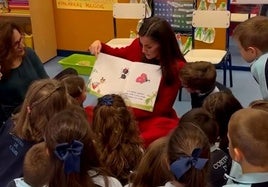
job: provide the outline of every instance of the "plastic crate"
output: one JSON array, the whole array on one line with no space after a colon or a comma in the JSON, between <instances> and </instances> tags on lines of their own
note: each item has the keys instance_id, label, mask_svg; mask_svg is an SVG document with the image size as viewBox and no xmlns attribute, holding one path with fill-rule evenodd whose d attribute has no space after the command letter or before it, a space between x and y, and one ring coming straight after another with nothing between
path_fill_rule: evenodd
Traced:
<instances>
[{"instance_id":1,"label":"plastic crate","mask_svg":"<svg viewBox=\"0 0 268 187\"><path fill-rule=\"evenodd\" d=\"M83 75L90 75L94 65L96 58L96 57L91 55L77 54L73 54L69 56L60 60L58 63L62 65L64 69L67 68L73 68L77 70L78 74Z\"/></svg>"}]
</instances>

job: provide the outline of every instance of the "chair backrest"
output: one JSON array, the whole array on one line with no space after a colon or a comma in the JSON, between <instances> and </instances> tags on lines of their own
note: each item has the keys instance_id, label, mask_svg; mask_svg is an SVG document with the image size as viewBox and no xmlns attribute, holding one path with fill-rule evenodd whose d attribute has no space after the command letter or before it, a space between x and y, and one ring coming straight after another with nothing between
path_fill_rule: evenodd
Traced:
<instances>
[{"instance_id":1,"label":"chair backrest","mask_svg":"<svg viewBox=\"0 0 268 187\"><path fill-rule=\"evenodd\" d=\"M193 28L192 37L193 37L192 44L192 48L211 49L217 49L226 50L229 46L229 28L230 24L231 14L229 10L195 10L193 11L192 24ZM211 43L204 42L195 40L195 29L197 28L214 28L215 30L215 40Z\"/></svg>"},{"instance_id":2,"label":"chair backrest","mask_svg":"<svg viewBox=\"0 0 268 187\"><path fill-rule=\"evenodd\" d=\"M141 19L145 18L145 14L146 8L144 3L114 3L113 6L113 17L117 19Z\"/></svg>"},{"instance_id":3,"label":"chair backrest","mask_svg":"<svg viewBox=\"0 0 268 187\"><path fill-rule=\"evenodd\" d=\"M228 28L230 25L230 15L231 15L230 11L214 10L195 10L193 13L192 23L193 27L206 27L206 28L210 27L217 28Z\"/></svg>"},{"instance_id":4,"label":"chair backrest","mask_svg":"<svg viewBox=\"0 0 268 187\"><path fill-rule=\"evenodd\" d=\"M145 18L146 14L146 5L143 3L114 3L113 6L113 16L114 34L115 39L117 36L116 19L141 19Z\"/></svg>"}]
</instances>

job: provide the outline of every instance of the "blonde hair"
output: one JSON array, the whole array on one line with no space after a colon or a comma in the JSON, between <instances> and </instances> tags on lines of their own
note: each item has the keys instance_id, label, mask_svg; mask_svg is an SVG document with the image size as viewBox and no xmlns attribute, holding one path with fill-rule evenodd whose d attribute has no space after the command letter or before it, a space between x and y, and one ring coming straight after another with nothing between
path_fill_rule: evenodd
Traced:
<instances>
[{"instance_id":1,"label":"blonde hair","mask_svg":"<svg viewBox=\"0 0 268 187\"><path fill-rule=\"evenodd\" d=\"M246 160L252 165L261 166L268 166L268 138L267 134L268 130L268 125L267 121L268 117L268 112L262 110L250 108L246 108L236 111L232 116L229 123L229 128L228 132L231 144L233 148L239 148L244 155Z\"/></svg>"}]
</instances>

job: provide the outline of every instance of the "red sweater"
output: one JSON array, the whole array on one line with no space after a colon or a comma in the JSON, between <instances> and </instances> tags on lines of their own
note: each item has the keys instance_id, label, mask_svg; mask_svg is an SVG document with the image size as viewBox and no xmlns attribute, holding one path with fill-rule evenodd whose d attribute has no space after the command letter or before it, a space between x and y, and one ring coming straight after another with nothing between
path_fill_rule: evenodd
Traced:
<instances>
[{"instance_id":1,"label":"red sweater","mask_svg":"<svg viewBox=\"0 0 268 187\"><path fill-rule=\"evenodd\" d=\"M172 85L166 85L162 79L160 83L158 94L156 99L154 108L153 112L132 108L135 117L138 122L139 128L146 147L153 141L158 138L166 135L174 128L178 125L179 119L173 107L173 105L176 99L178 91L181 86L181 83L177 75L177 81ZM101 52L115 56L127 59L131 61L142 61L142 49L138 39L135 39L132 44L126 47L120 48L113 48L103 43ZM179 60L173 69L177 74L184 64L185 61Z\"/></svg>"}]
</instances>

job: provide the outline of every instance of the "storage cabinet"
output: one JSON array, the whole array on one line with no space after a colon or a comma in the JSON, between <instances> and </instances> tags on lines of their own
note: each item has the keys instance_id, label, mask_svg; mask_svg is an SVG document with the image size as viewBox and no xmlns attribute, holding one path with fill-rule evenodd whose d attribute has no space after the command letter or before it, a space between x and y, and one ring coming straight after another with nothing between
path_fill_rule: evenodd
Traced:
<instances>
[{"instance_id":1,"label":"storage cabinet","mask_svg":"<svg viewBox=\"0 0 268 187\"><path fill-rule=\"evenodd\" d=\"M33 39L33 47L43 63L47 61L56 56L57 50L55 28L53 10L53 6L52 1L48 0L42 1L44 0L29 0L29 8L30 6L29 14L11 13L0 13L0 21L8 19L14 21L23 27L26 33L32 33Z\"/></svg>"}]
</instances>

